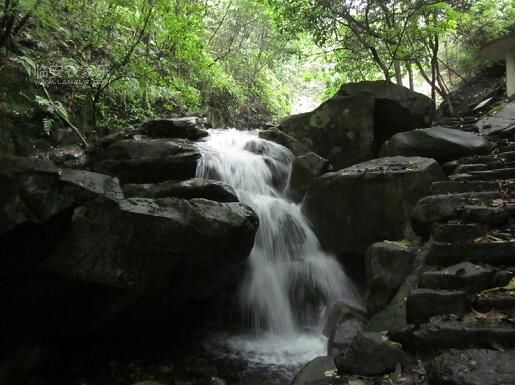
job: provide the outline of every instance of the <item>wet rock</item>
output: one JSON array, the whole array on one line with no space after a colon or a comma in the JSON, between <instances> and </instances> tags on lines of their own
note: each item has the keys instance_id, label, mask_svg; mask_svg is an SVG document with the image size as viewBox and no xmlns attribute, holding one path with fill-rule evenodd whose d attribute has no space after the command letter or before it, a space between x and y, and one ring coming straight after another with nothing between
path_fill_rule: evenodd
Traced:
<instances>
[{"instance_id":1,"label":"wet rock","mask_svg":"<svg viewBox=\"0 0 515 385\"><path fill-rule=\"evenodd\" d=\"M405 354L399 344L395 343L390 340L382 333L368 333L362 332L355 337L350 347L345 354L341 354L335 357L335 364L340 374L349 373L367 376L378 375L394 371L397 365L405 360Z\"/></svg>"},{"instance_id":2,"label":"wet rock","mask_svg":"<svg viewBox=\"0 0 515 385\"><path fill-rule=\"evenodd\" d=\"M345 353L349 348L355 336L363 330L365 322L360 317L350 316L346 319L344 319L338 324L329 338L328 343L328 355L334 356L340 353Z\"/></svg>"},{"instance_id":3,"label":"wet rock","mask_svg":"<svg viewBox=\"0 0 515 385\"><path fill-rule=\"evenodd\" d=\"M307 190L319 176L329 171L330 165L328 160L319 156L312 152L310 152L302 156L298 156L293 163L292 168L289 187L289 194L294 200L299 201L303 198Z\"/></svg>"},{"instance_id":4,"label":"wet rock","mask_svg":"<svg viewBox=\"0 0 515 385\"><path fill-rule=\"evenodd\" d=\"M172 179L182 180L195 177L197 161L200 157L200 153L194 144L190 141L177 139L171 140L153 140L149 139L133 140L126 139L113 143L101 154L101 159L94 164L94 170L118 177L122 183L157 183Z\"/></svg>"},{"instance_id":5,"label":"wet rock","mask_svg":"<svg viewBox=\"0 0 515 385\"><path fill-rule=\"evenodd\" d=\"M432 182L444 179L441 169L434 160L423 158L413 158L395 157L377 159L359 164L339 171L325 174L316 181L307 192L303 205L303 211L311 222L319 238L323 248L339 256L364 255L370 244L387 239L402 239L411 229L409 219L413 208L418 200L429 192Z\"/></svg>"},{"instance_id":6,"label":"wet rock","mask_svg":"<svg viewBox=\"0 0 515 385\"><path fill-rule=\"evenodd\" d=\"M327 380L330 376L327 375L335 375L335 366L334 362L333 357L327 356L322 356L316 358L305 365L293 380L292 385L309 385L323 381Z\"/></svg>"},{"instance_id":7,"label":"wet rock","mask_svg":"<svg viewBox=\"0 0 515 385\"><path fill-rule=\"evenodd\" d=\"M407 132L402 132L393 136L385 142L380 152L381 156L418 156L436 159L438 162L443 163L457 158L474 154L485 154L492 150L492 145L488 140L476 134L465 132L460 130L441 127L433 127L425 129L420 129Z\"/></svg>"},{"instance_id":8,"label":"wet rock","mask_svg":"<svg viewBox=\"0 0 515 385\"><path fill-rule=\"evenodd\" d=\"M311 112L290 116L281 121L280 126L281 130L306 144L312 151L329 160L332 165L337 169L373 158L374 142L374 97L369 93L360 93L352 96L344 96L336 95Z\"/></svg>"},{"instance_id":9,"label":"wet rock","mask_svg":"<svg viewBox=\"0 0 515 385\"><path fill-rule=\"evenodd\" d=\"M238 199L234 190L231 186L223 182L213 180L198 178L195 178L180 182L173 181L167 181L157 184L127 184L123 186L124 191L127 197L159 198L174 197L186 199L201 198L219 202L237 202Z\"/></svg>"},{"instance_id":10,"label":"wet rock","mask_svg":"<svg viewBox=\"0 0 515 385\"><path fill-rule=\"evenodd\" d=\"M433 119L434 113L433 105L430 99L426 96L390 82L380 81L364 81L356 83L344 84L336 95L349 96L356 95L364 92L372 94L375 100L374 117L374 134L376 143L379 145L396 133L430 126Z\"/></svg>"},{"instance_id":11,"label":"wet rock","mask_svg":"<svg viewBox=\"0 0 515 385\"><path fill-rule=\"evenodd\" d=\"M342 322L347 319L352 318L356 318L363 321L367 319L365 317L366 315L363 309L358 308L343 300L340 300L331 305L327 313L323 329L323 333L326 337L330 337L334 332L337 326Z\"/></svg>"},{"instance_id":12,"label":"wet rock","mask_svg":"<svg viewBox=\"0 0 515 385\"><path fill-rule=\"evenodd\" d=\"M374 244L369 247L365 260L367 279L367 285L370 291L367 303L370 313L374 314L380 310L384 309L391 300L412 269L412 264L415 257L415 253L413 249L405 244L392 242L380 242Z\"/></svg>"},{"instance_id":13,"label":"wet rock","mask_svg":"<svg viewBox=\"0 0 515 385\"><path fill-rule=\"evenodd\" d=\"M423 288L450 290L463 290L472 293L481 291L492 287L496 273L494 269L490 268L486 268L467 262L463 262L441 270L425 272L421 278L419 286Z\"/></svg>"},{"instance_id":14,"label":"wet rock","mask_svg":"<svg viewBox=\"0 0 515 385\"><path fill-rule=\"evenodd\" d=\"M84 148L79 145L69 145L67 146L61 146L52 148L39 154L38 153L38 157L48 159L57 165L68 168L83 168L89 165L90 161L90 157L86 152Z\"/></svg>"},{"instance_id":15,"label":"wet rock","mask_svg":"<svg viewBox=\"0 0 515 385\"><path fill-rule=\"evenodd\" d=\"M407 299L406 308L406 315L408 323L413 323L418 324L426 322L434 315L453 314L459 317L464 316L470 309L470 300L465 292L461 291L450 291L426 289L416 289L411 292Z\"/></svg>"},{"instance_id":16,"label":"wet rock","mask_svg":"<svg viewBox=\"0 0 515 385\"><path fill-rule=\"evenodd\" d=\"M473 349L459 350L453 349L435 357L428 366L429 383L432 385L496 385L511 384L515 378L515 355L512 350L506 352L483 349Z\"/></svg>"},{"instance_id":17,"label":"wet rock","mask_svg":"<svg viewBox=\"0 0 515 385\"><path fill-rule=\"evenodd\" d=\"M281 145L289 149L293 154L297 156L301 156L307 154L310 150L309 146L301 142L295 138L282 131L276 127L272 127L270 128L259 132L259 137L276 143Z\"/></svg>"},{"instance_id":18,"label":"wet rock","mask_svg":"<svg viewBox=\"0 0 515 385\"><path fill-rule=\"evenodd\" d=\"M205 137L209 135L208 132L200 127L200 119L196 117L186 117L182 118L161 119L146 121L142 126L143 132L150 137L159 138L176 138L193 140L197 140Z\"/></svg>"}]
</instances>

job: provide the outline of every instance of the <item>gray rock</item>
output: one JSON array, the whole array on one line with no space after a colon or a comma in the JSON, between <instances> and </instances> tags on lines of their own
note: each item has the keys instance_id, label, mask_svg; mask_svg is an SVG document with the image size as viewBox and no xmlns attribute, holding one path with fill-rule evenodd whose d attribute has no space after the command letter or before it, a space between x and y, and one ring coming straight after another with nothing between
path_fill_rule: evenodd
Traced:
<instances>
[{"instance_id":1,"label":"gray rock","mask_svg":"<svg viewBox=\"0 0 515 385\"><path fill-rule=\"evenodd\" d=\"M237 202L238 199L234 190L231 186L223 182L212 180L196 178L180 182L173 181L167 181L157 184L125 184L123 188L127 197L159 198L174 197L186 199L201 198L219 202Z\"/></svg>"},{"instance_id":2,"label":"gray rock","mask_svg":"<svg viewBox=\"0 0 515 385\"><path fill-rule=\"evenodd\" d=\"M362 332L355 337L350 347L345 354L340 354L335 357L335 364L339 373L343 374L347 373L368 376L378 375L393 372L398 364L404 362L405 358L405 354L399 344L392 342L382 333L368 333Z\"/></svg>"},{"instance_id":3,"label":"gray rock","mask_svg":"<svg viewBox=\"0 0 515 385\"><path fill-rule=\"evenodd\" d=\"M310 152L302 156L298 156L293 163L292 168L289 187L289 194L294 200L298 201L302 200L307 190L319 176L329 171L330 165L328 160L319 156L312 152Z\"/></svg>"},{"instance_id":4,"label":"gray rock","mask_svg":"<svg viewBox=\"0 0 515 385\"><path fill-rule=\"evenodd\" d=\"M411 229L409 220L413 208L419 199L429 193L433 181L445 179L441 169L433 159L395 157L377 159L359 164L339 171L325 174L316 181L307 192L303 205L303 211L313 225L323 248L339 256L363 256L371 244L386 239L403 239Z\"/></svg>"},{"instance_id":5,"label":"gray rock","mask_svg":"<svg viewBox=\"0 0 515 385\"><path fill-rule=\"evenodd\" d=\"M399 133L393 136L384 143L379 154L383 156L418 156L432 158L442 163L465 156L476 154L487 154L492 150L493 146L488 140L476 134L454 129L442 127L430 127L432 128L421 129Z\"/></svg>"},{"instance_id":6,"label":"gray rock","mask_svg":"<svg viewBox=\"0 0 515 385\"><path fill-rule=\"evenodd\" d=\"M393 298L397 291L411 271L416 252L410 247L401 243L387 242L379 242L370 246L365 259L365 263L367 278L367 285L370 291L367 303L369 311L373 314L384 309Z\"/></svg>"},{"instance_id":7,"label":"gray rock","mask_svg":"<svg viewBox=\"0 0 515 385\"><path fill-rule=\"evenodd\" d=\"M437 315L452 314L462 318L470 309L470 300L465 292L461 291L450 291L426 289L416 289L411 292L407 299L406 308L406 312L407 322L417 324L426 322L432 317Z\"/></svg>"},{"instance_id":8,"label":"gray rock","mask_svg":"<svg viewBox=\"0 0 515 385\"><path fill-rule=\"evenodd\" d=\"M337 95L323 103L315 111L288 117L281 121L280 126L281 130L306 144L312 151L329 160L332 165L337 169L373 158L374 142L374 97L369 93L362 93L352 96L341 96Z\"/></svg>"},{"instance_id":9,"label":"gray rock","mask_svg":"<svg viewBox=\"0 0 515 385\"><path fill-rule=\"evenodd\" d=\"M374 116L375 124L374 132L376 144L380 144L396 133L430 126L434 116L434 108L431 99L422 94L411 91L407 88L389 82L381 81L364 81L356 83L344 84L338 92L338 95L351 96L364 92L372 94L375 100Z\"/></svg>"},{"instance_id":10,"label":"gray rock","mask_svg":"<svg viewBox=\"0 0 515 385\"><path fill-rule=\"evenodd\" d=\"M499 242L477 243L472 242L464 243L449 243L431 242L427 258L427 262L433 265L448 266L465 261L475 263L490 264L496 266L504 266L512 264L515 253L515 241L507 241L505 242Z\"/></svg>"},{"instance_id":11,"label":"gray rock","mask_svg":"<svg viewBox=\"0 0 515 385\"><path fill-rule=\"evenodd\" d=\"M195 177L197 161L200 157L200 153L194 144L187 140L176 139L166 140L152 140L148 139L134 140L127 139L112 143L101 155L101 160L94 164L94 170L118 177L122 183L157 183L172 179L182 180Z\"/></svg>"},{"instance_id":12,"label":"gray rock","mask_svg":"<svg viewBox=\"0 0 515 385\"><path fill-rule=\"evenodd\" d=\"M352 316L348 318L341 321L335 329L329 338L328 343L328 354L333 356L341 353L345 353L349 348L355 336L363 330L365 322L361 319L357 317Z\"/></svg>"},{"instance_id":13,"label":"gray rock","mask_svg":"<svg viewBox=\"0 0 515 385\"><path fill-rule=\"evenodd\" d=\"M224 287L238 268L246 259L252 247L258 223L257 217L251 209L241 203L221 203L200 199L185 200L175 198L153 199L133 198L116 202L104 199L98 199L76 209L70 229L53 253L51 259L45 263L45 270L65 276L74 281L87 282L111 288L120 288L147 295L164 302L171 299L187 301L211 298L220 287Z\"/></svg>"},{"instance_id":14,"label":"gray rock","mask_svg":"<svg viewBox=\"0 0 515 385\"><path fill-rule=\"evenodd\" d=\"M351 318L355 318L364 321L366 320L366 314L364 310L356 307L350 304L344 300L341 300L334 303L330 306L328 310L324 321L323 334L324 336L329 337L333 334L337 326L342 322L347 319Z\"/></svg>"},{"instance_id":15,"label":"gray rock","mask_svg":"<svg viewBox=\"0 0 515 385\"><path fill-rule=\"evenodd\" d=\"M433 385L505 385L512 384L515 378L515 355L513 351L508 351L504 352L500 351L483 349L475 349L457 350L453 349L435 357L428 366L427 370L430 384Z\"/></svg>"},{"instance_id":16,"label":"gray rock","mask_svg":"<svg viewBox=\"0 0 515 385\"><path fill-rule=\"evenodd\" d=\"M435 223L432 227L432 236L435 241L440 242L457 242L470 241L485 234L487 231L487 227L479 223Z\"/></svg>"},{"instance_id":17,"label":"gray rock","mask_svg":"<svg viewBox=\"0 0 515 385\"><path fill-rule=\"evenodd\" d=\"M291 385L311 385L316 383L320 383L335 375L335 366L334 362L333 357L326 356L322 356L314 359L305 365L301 370L295 377ZM330 376L326 375L329 374Z\"/></svg>"}]
</instances>

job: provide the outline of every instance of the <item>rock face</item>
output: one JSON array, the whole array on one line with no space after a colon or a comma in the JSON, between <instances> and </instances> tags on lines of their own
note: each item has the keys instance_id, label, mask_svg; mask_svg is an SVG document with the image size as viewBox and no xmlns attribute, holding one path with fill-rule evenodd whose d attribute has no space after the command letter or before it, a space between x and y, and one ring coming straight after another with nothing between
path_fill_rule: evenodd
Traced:
<instances>
[{"instance_id":1,"label":"rock face","mask_svg":"<svg viewBox=\"0 0 515 385\"><path fill-rule=\"evenodd\" d=\"M333 166L338 169L369 159L373 158L374 130L374 99L372 95L367 93L361 93L353 96L341 96L337 95L325 102L312 112L287 117L280 123L280 129L286 133L305 143L311 150L323 157L328 159Z\"/></svg>"},{"instance_id":2,"label":"rock face","mask_svg":"<svg viewBox=\"0 0 515 385\"><path fill-rule=\"evenodd\" d=\"M327 380L327 374L333 374L333 370L335 373L335 367L333 358L329 356L321 356L314 359L304 366L301 371L297 374L292 383L292 385L310 385L316 383L320 383Z\"/></svg>"},{"instance_id":3,"label":"rock face","mask_svg":"<svg viewBox=\"0 0 515 385\"><path fill-rule=\"evenodd\" d=\"M441 180L445 178L438 164L433 159L419 158L393 157L377 159L324 175L317 180L308 191L303 206L303 211L311 222L324 248L334 254L348 258L353 255L363 256L370 244L387 239L402 239L410 228L409 217L418 199L429 193L433 181Z\"/></svg>"},{"instance_id":4,"label":"rock face","mask_svg":"<svg viewBox=\"0 0 515 385\"><path fill-rule=\"evenodd\" d=\"M194 178L180 182L172 181L168 181L157 184L127 184L122 187L127 197L156 198L176 197L186 199L203 198L219 202L237 202L238 199L234 190L231 186L225 183L218 181L199 178Z\"/></svg>"},{"instance_id":5,"label":"rock face","mask_svg":"<svg viewBox=\"0 0 515 385\"><path fill-rule=\"evenodd\" d=\"M336 95L351 96L365 92L373 95L375 100L374 117L375 122L374 127L375 141L379 145L394 134L401 132L430 126L434 116L434 109L431 99L422 94L411 91L407 88L398 85L393 83L382 81L361 81L363 82L344 84Z\"/></svg>"},{"instance_id":6,"label":"rock face","mask_svg":"<svg viewBox=\"0 0 515 385\"><path fill-rule=\"evenodd\" d=\"M317 154L310 152L305 155L296 157L295 161L293 162L289 187L289 194L295 201L301 201L305 193L312 183L321 175L329 171L330 165L328 160L317 155Z\"/></svg>"},{"instance_id":7,"label":"rock face","mask_svg":"<svg viewBox=\"0 0 515 385\"><path fill-rule=\"evenodd\" d=\"M118 141L110 145L102 154L102 158L96 162L94 167L96 171L118 177L122 183L157 183L172 179L181 180L195 177L197 161L200 157L200 153L192 142L187 140L175 139L166 140L162 139L143 139L137 140L127 139Z\"/></svg>"},{"instance_id":8,"label":"rock face","mask_svg":"<svg viewBox=\"0 0 515 385\"><path fill-rule=\"evenodd\" d=\"M476 134L454 129L442 127L430 127L432 128L420 129L407 132L402 132L394 135L388 140L384 144L380 152L381 156L418 156L432 158L442 163L464 156L487 154L492 148L491 143L486 139Z\"/></svg>"}]
</instances>

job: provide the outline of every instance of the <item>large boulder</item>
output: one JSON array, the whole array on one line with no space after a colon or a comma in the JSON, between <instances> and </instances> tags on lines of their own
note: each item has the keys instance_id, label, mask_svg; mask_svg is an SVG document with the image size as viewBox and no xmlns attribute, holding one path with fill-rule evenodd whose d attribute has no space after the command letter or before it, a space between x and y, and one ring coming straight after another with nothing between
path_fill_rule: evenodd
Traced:
<instances>
[{"instance_id":1,"label":"large boulder","mask_svg":"<svg viewBox=\"0 0 515 385\"><path fill-rule=\"evenodd\" d=\"M373 157L374 133L374 97L369 93L363 93L352 96L335 96L325 102L312 112L295 115L285 118L280 124L281 130L306 144L311 150L323 157L328 159L335 168L342 168Z\"/></svg>"},{"instance_id":2,"label":"large boulder","mask_svg":"<svg viewBox=\"0 0 515 385\"><path fill-rule=\"evenodd\" d=\"M430 128L413 130L408 132L402 132L395 135L385 142L380 152L381 156L417 156L433 158L442 163L465 156L487 154L491 151L492 147L491 143L486 139L476 134L455 129L435 126Z\"/></svg>"},{"instance_id":3,"label":"large boulder","mask_svg":"<svg viewBox=\"0 0 515 385\"><path fill-rule=\"evenodd\" d=\"M430 126L434 116L434 108L431 99L422 94L414 92L405 87L390 82L380 81L361 81L363 82L345 84L341 87L337 94L343 96L353 96L364 92L372 94L375 100L374 117L374 132L376 144L380 145L385 140L397 133Z\"/></svg>"},{"instance_id":4,"label":"large boulder","mask_svg":"<svg viewBox=\"0 0 515 385\"><path fill-rule=\"evenodd\" d=\"M154 322L170 314L179 315L185 306L207 302L236 285L240 271L253 245L258 219L252 210L240 203L221 203L200 199L185 200L176 198L150 199L138 198L114 200L100 197L83 204L72 211L73 217L47 258L26 266L15 274L6 274L3 280L2 304L6 312L4 332L12 336L34 333L65 334L93 331L113 324L131 326Z\"/></svg>"},{"instance_id":5,"label":"large boulder","mask_svg":"<svg viewBox=\"0 0 515 385\"><path fill-rule=\"evenodd\" d=\"M432 159L422 158L393 157L376 159L321 176L308 190L303 205L303 211L312 224L324 249L348 260L353 256L364 256L367 249L372 243L388 239L403 239L411 230L409 219L413 208L418 200L430 192L432 182L446 178L438 164Z\"/></svg>"},{"instance_id":6,"label":"large boulder","mask_svg":"<svg viewBox=\"0 0 515 385\"><path fill-rule=\"evenodd\" d=\"M130 139L124 139L112 144L100 154L100 158L94 165L95 171L118 177L122 183L157 183L172 179L183 180L195 177L197 162L201 155L194 143L184 139L142 139L138 140Z\"/></svg>"}]
</instances>

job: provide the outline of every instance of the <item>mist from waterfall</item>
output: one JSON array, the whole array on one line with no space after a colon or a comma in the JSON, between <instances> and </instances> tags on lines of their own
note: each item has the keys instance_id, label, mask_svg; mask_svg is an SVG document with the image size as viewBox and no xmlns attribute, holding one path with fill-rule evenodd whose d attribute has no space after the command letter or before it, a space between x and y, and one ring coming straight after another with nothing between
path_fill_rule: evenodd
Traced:
<instances>
[{"instance_id":1,"label":"mist from waterfall","mask_svg":"<svg viewBox=\"0 0 515 385\"><path fill-rule=\"evenodd\" d=\"M221 180L232 186L241 201L251 207L259 217L260 223L240 293L241 302L256 338L253 342L238 340L237 344L248 350L276 349L277 341L306 341L307 336L313 336L317 350L325 350L325 345L321 338L320 326L322 313L329 304L342 298L358 306L357 297L350 281L335 258L323 252L315 235L309 224L302 214L300 205L287 200L286 194L294 156L288 149L273 142L259 138L257 131L242 131L234 129L212 130L204 142L199 143L202 155L197 168L197 177ZM261 352L255 352L263 361L280 358L260 357ZM298 352L307 348L305 342Z\"/></svg>"}]
</instances>

